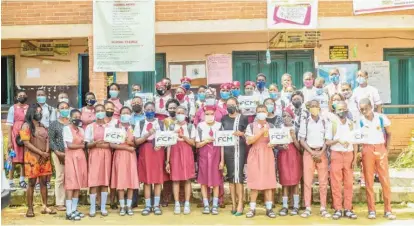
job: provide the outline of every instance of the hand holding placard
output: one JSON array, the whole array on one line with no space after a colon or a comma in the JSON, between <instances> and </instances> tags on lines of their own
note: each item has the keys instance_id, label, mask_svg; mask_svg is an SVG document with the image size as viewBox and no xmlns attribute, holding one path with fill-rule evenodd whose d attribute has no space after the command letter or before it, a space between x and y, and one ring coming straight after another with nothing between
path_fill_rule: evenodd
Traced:
<instances>
[{"instance_id":1,"label":"hand holding placard","mask_svg":"<svg viewBox=\"0 0 414 226\"><path fill-rule=\"evenodd\" d=\"M214 142L214 146L234 146L235 144L235 138L233 134L235 132L231 130L226 130L228 131L219 131L215 132L214 137L215 137Z\"/></svg>"},{"instance_id":2,"label":"hand holding placard","mask_svg":"<svg viewBox=\"0 0 414 226\"><path fill-rule=\"evenodd\" d=\"M155 134L155 146L158 147L162 147L171 146L177 144L178 134L173 131L157 131Z\"/></svg>"}]
</instances>

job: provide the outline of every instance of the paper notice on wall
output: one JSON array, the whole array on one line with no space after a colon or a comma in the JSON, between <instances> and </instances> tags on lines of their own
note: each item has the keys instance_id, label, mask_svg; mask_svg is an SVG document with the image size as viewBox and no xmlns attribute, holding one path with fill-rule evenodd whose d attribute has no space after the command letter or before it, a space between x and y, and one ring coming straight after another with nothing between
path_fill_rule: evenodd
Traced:
<instances>
[{"instance_id":1,"label":"paper notice on wall","mask_svg":"<svg viewBox=\"0 0 414 226\"><path fill-rule=\"evenodd\" d=\"M26 77L29 78L40 78L40 69L38 68L27 68L26 72L27 71Z\"/></svg>"},{"instance_id":2,"label":"paper notice on wall","mask_svg":"<svg viewBox=\"0 0 414 226\"><path fill-rule=\"evenodd\" d=\"M232 69L231 56L227 54L214 54L207 57L207 80L208 84L220 84L230 82L232 81Z\"/></svg>"},{"instance_id":3,"label":"paper notice on wall","mask_svg":"<svg viewBox=\"0 0 414 226\"><path fill-rule=\"evenodd\" d=\"M122 1L108 0L93 0L93 41L94 71L99 72L108 72L147 71L155 71L155 0L126 0Z\"/></svg>"},{"instance_id":4,"label":"paper notice on wall","mask_svg":"<svg viewBox=\"0 0 414 226\"><path fill-rule=\"evenodd\" d=\"M171 83L172 85L176 85L181 84L181 82L180 80L183 76L183 65L170 64L169 67L169 78L171 79Z\"/></svg>"},{"instance_id":5,"label":"paper notice on wall","mask_svg":"<svg viewBox=\"0 0 414 226\"><path fill-rule=\"evenodd\" d=\"M389 61L380 61L376 62L362 62L361 65L361 70L366 71L367 71L368 75L368 84L378 89L380 97L383 103L391 103L391 99L390 76L390 68Z\"/></svg>"},{"instance_id":6,"label":"paper notice on wall","mask_svg":"<svg viewBox=\"0 0 414 226\"><path fill-rule=\"evenodd\" d=\"M317 26L318 4L318 0L268 0L267 9L267 20L268 28L273 29L315 29Z\"/></svg>"},{"instance_id":7,"label":"paper notice on wall","mask_svg":"<svg viewBox=\"0 0 414 226\"><path fill-rule=\"evenodd\" d=\"M186 76L192 79L197 79L204 78L206 77L206 73L205 64L195 64L193 65L186 65Z\"/></svg>"},{"instance_id":8,"label":"paper notice on wall","mask_svg":"<svg viewBox=\"0 0 414 226\"><path fill-rule=\"evenodd\" d=\"M353 0L353 7L354 13L355 15L362 14L381 12L393 11L402 10L414 9L414 0Z\"/></svg>"}]
</instances>

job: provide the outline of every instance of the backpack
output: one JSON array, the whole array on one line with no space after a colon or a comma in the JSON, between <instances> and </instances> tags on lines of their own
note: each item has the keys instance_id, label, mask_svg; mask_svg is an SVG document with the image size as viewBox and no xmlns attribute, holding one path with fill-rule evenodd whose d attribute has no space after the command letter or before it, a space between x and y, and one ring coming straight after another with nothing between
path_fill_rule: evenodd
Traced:
<instances>
[{"instance_id":1,"label":"backpack","mask_svg":"<svg viewBox=\"0 0 414 226\"><path fill-rule=\"evenodd\" d=\"M382 116L383 115L379 115L380 126L384 137L384 141L385 139L386 141L387 135L384 124L384 120ZM360 121L360 127L363 128L364 126L364 124L361 118Z\"/></svg>"},{"instance_id":2,"label":"backpack","mask_svg":"<svg viewBox=\"0 0 414 226\"><path fill-rule=\"evenodd\" d=\"M306 111L307 115L306 120L306 125L305 132L306 130L305 137L306 139L308 130L309 116L309 112ZM320 116L319 115L319 120L317 121L322 120L323 127L326 134L326 124L325 119L324 119Z\"/></svg>"}]
</instances>

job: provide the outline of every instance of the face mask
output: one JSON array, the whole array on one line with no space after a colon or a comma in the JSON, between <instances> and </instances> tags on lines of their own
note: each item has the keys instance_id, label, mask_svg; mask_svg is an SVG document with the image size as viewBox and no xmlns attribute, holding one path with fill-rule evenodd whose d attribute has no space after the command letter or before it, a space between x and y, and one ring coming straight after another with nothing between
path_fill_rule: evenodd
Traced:
<instances>
[{"instance_id":1,"label":"face mask","mask_svg":"<svg viewBox=\"0 0 414 226\"><path fill-rule=\"evenodd\" d=\"M257 116L256 116L258 120L265 120L267 117L267 113L257 113Z\"/></svg>"},{"instance_id":2,"label":"face mask","mask_svg":"<svg viewBox=\"0 0 414 226\"><path fill-rule=\"evenodd\" d=\"M68 109L61 109L60 111L59 109L60 115L60 116L64 118L68 118L70 114L70 110Z\"/></svg>"},{"instance_id":3,"label":"face mask","mask_svg":"<svg viewBox=\"0 0 414 226\"><path fill-rule=\"evenodd\" d=\"M138 104L132 106L132 110L136 113L140 113L142 110L142 106Z\"/></svg>"},{"instance_id":4,"label":"face mask","mask_svg":"<svg viewBox=\"0 0 414 226\"><path fill-rule=\"evenodd\" d=\"M304 83L307 88L311 88L313 85L313 80L305 80Z\"/></svg>"},{"instance_id":5,"label":"face mask","mask_svg":"<svg viewBox=\"0 0 414 226\"><path fill-rule=\"evenodd\" d=\"M32 118L37 121L41 121L42 117L42 114L40 113L35 113L34 117Z\"/></svg>"},{"instance_id":6,"label":"face mask","mask_svg":"<svg viewBox=\"0 0 414 226\"><path fill-rule=\"evenodd\" d=\"M228 105L227 110L229 114L233 114L237 111L237 107L235 106L229 106Z\"/></svg>"},{"instance_id":7,"label":"face mask","mask_svg":"<svg viewBox=\"0 0 414 226\"><path fill-rule=\"evenodd\" d=\"M86 100L87 105L92 106L96 103L96 100L94 99L89 99L91 100Z\"/></svg>"},{"instance_id":8,"label":"face mask","mask_svg":"<svg viewBox=\"0 0 414 226\"><path fill-rule=\"evenodd\" d=\"M333 74L334 75L330 76L330 81L335 84L338 84L339 82L339 75Z\"/></svg>"},{"instance_id":9,"label":"face mask","mask_svg":"<svg viewBox=\"0 0 414 226\"><path fill-rule=\"evenodd\" d=\"M320 109L315 107L314 108L310 108L310 110L309 110L312 116L318 116L320 111Z\"/></svg>"},{"instance_id":10,"label":"face mask","mask_svg":"<svg viewBox=\"0 0 414 226\"><path fill-rule=\"evenodd\" d=\"M129 123L130 121L131 115L123 114L125 115L121 115L120 119L121 123Z\"/></svg>"},{"instance_id":11,"label":"face mask","mask_svg":"<svg viewBox=\"0 0 414 226\"><path fill-rule=\"evenodd\" d=\"M272 113L274 110L274 105L272 105L268 104L270 105L266 105L268 112Z\"/></svg>"},{"instance_id":12,"label":"face mask","mask_svg":"<svg viewBox=\"0 0 414 226\"><path fill-rule=\"evenodd\" d=\"M140 96L138 94L142 92L140 91L133 91L131 94L131 98L138 96Z\"/></svg>"},{"instance_id":13,"label":"face mask","mask_svg":"<svg viewBox=\"0 0 414 226\"><path fill-rule=\"evenodd\" d=\"M347 112L345 111L343 112L339 112L335 113L337 114L339 118L343 119L344 118L347 116Z\"/></svg>"},{"instance_id":14,"label":"face mask","mask_svg":"<svg viewBox=\"0 0 414 226\"><path fill-rule=\"evenodd\" d=\"M174 111L168 111L168 112L171 118L172 116L173 118L176 117L176 112Z\"/></svg>"},{"instance_id":15,"label":"face mask","mask_svg":"<svg viewBox=\"0 0 414 226\"><path fill-rule=\"evenodd\" d=\"M38 103L43 104L46 102L46 96L37 96L37 98L36 98Z\"/></svg>"},{"instance_id":16,"label":"face mask","mask_svg":"<svg viewBox=\"0 0 414 226\"><path fill-rule=\"evenodd\" d=\"M191 87L192 86L188 83L184 83L183 85L182 83L182 87L187 90L189 90Z\"/></svg>"},{"instance_id":17,"label":"face mask","mask_svg":"<svg viewBox=\"0 0 414 226\"><path fill-rule=\"evenodd\" d=\"M111 98L117 98L119 93L119 91L115 90L110 90L109 93Z\"/></svg>"},{"instance_id":18,"label":"face mask","mask_svg":"<svg viewBox=\"0 0 414 226\"><path fill-rule=\"evenodd\" d=\"M362 77L358 77L357 80L358 84L360 84L361 85L366 83L367 82L366 78Z\"/></svg>"},{"instance_id":19,"label":"face mask","mask_svg":"<svg viewBox=\"0 0 414 226\"><path fill-rule=\"evenodd\" d=\"M257 87L258 89L262 89L265 88L266 82L264 81L258 81L257 83Z\"/></svg>"},{"instance_id":20,"label":"face mask","mask_svg":"<svg viewBox=\"0 0 414 226\"><path fill-rule=\"evenodd\" d=\"M176 118L178 122L182 122L185 121L186 117L184 114L180 114L176 115Z\"/></svg>"},{"instance_id":21,"label":"face mask","mask_svg":"<svg viewBox=\"0 0 414 226\"><path fill-rule=\"evenodd\" d=\"M106 113L104 112L98 112L95 114L97 119L104 119L106 115Z\"/></svg>"},{"instance_id":22,"label":"face mask","mask_svg":"<svg viewBox=\"0 0 414 226\"><path fill-rule=\"evenodd\" d=\"M317 96L318 95L322 95L324 91L323 88L317 88L316 91Z\"/></svg>"},{"instance_id":23,"label":"face mask","mask_svg":"<svg viewBox=\"0 0 414 226\"><path fill-rule=\"evenodd\" d=\"M251 90L245 90L245 94L248 96L252 96L253 95L253 91Z\"/></svg>"},{"instance_id":24,"label":"face mask","mask_svg":"<svg viewBox=\"0 0 414 226\"><path fill-rule=\"evenodd\" d=\"M211 98L208 99L207 98L205 102L206 106L214 106L216 104L216 100Z\"/></svg>"},{"instance_id":25,"label":"face mask","mask_svg":"<svg viewBox=\"0 0 414 226\"><path fill-rule=\"evenodd\" d=\"M149 112L145 112L145 116L146 118L151 120L152 119L155 117L155 112L153 111L147 111Z\"/></svg>"},{"instance_id":26,"label":"face mask","mask_svg":"<svg viewBox=\"0 0 414 226\"><path fill-rule=\"evenodd\" d=\"M344 92L342 93L345 98L349 99L352 95L353 94L349 91Z\"/></svg>"},{"instance_id":27,"label":"face mask","mask_svg":"<svg viewBox=\"0 0 414 226\"><path fill-rule=\"evenodd\" d=\"M279 95L278 93L274 92L270 93L269 94L270 98L275 99L277 99Z\"/></svg>"},{"instance_id":28,"label":"face mask","mask_svg":"<svg viewBox=\"0 0 414 226\"><path fill-rule=\"evenodd\" d=\"M205 118L206 123L213 123L214 121L214 115L206 115Z\"/></svg>"},{"instance_id":29,"label":"face mask","mask_svg":"<svg viewBox=\"0 0 414 226\"><path fill-rule=\"evenodd\" d=\"M167 86L166 84L166 88L167 90L171 90L171 84L168 84Z\"/></svg>"},{"instance_id":30,"label":"face mask","mask_svg":"<svg viewBox=\"0 0 414 226\"><path fill-rule=\"evenodd\" d=\"M205 100L206 96L206 94L204 93L198 93L198 100L203 101Z\"/></svg>"},{"instance_id":31,"label":"face mask","mask_svg":"<svg viewBox=\"0 0 414 226\"><path fill-rule=\"evenodd\" d=\"M231 91L233 97L238 97L240 94L240 90L237 90L235 89Z\"/></svg>"},{"instance_id":32,"label":"face mask","mask_svg":"<svg viewBox=\"0 0 414 226\"><path fill-rule=\"evenodd\" d=\"M292 95L292 93L288 92L286 93L284 93L285 98L288 100L290 100Z\"/></svg>"},{"instance_id":33,"label":"face mask","mask_svg":"<svg viewBox=\"0 0 414 226\"><path fill-rule=\"evenodd\" d=\"M82 121L79 119L71 119L72 124L76 126L77 127L81 127L82 125Z\"/></svg>"},{"instance_id":34,"label":"face mask","mask_svg":"<svg viewBox=\"0 0 414 226\"><path fill-rule=\"evenodd\" d=\"M60 101L58 102L62 102L69 103L69 99L67 98L62 98L58 100Z\"/></svg>"},{"instance_id":35,"label":"face mask","mask_svg":"<svg viewBox=\"0 0 414 226\"><path fill-rule=\"evenodd\" d=\"M160 90L157 89L156 91L158 95L163 96L165 94L165 90L162 89Z\"/></svg>"},{"instance_id":36,"label":"face mask","mask_svg":"<svg viewBox=\"0 0 414 226\"><path fill-rule=\"evenodd\" d=\"M176 98L180 101L182 101L184 99L185 95L186 94L180 93L178 94L176 94Z\"/></svg>"},{"instance_id":37,"label":"face mask","mask_svg":"<svg viewBox=\"0 0 414 226\"><path fill-rule=\"evenodd\" d=\"M340 102L338 101L333 101L332 104L332 108L335 109L336 109L336 105Z\"/></svg>"},{"instance_id":38,"label":"face mask","mask_svg":"<svg viewBox=\"0 0 414 226\"><path fill-rule=\"evenodd\" d=\"M107 111L105 112L107 117L109 117L109 118L113 116L114 112L110 111Z\"/></svg>"},{"instance_id":39,"label":"face mask","mask_svg":"<svg viewBox=\"0 0 414 226\"><path fill-rule=\"evenodd\" d=\"M295 108L300 108L302 105L302 101L293 101L292 104L293 104Z\"/></svg>"},{"instance_id":40,"label":"face mask","mask_svg":"<svg viewBox=\"0 0 414 226\"><path fill-rule=\"evenodd\" d=\"M221 90L220 94L221 98L225 100L226 100L230 97L230 93L228 92L222 92Z\"/></svg>"},{"instance_id":41,"label":"face mask","mask_svg":"<svg viewBox=\"0 0 414 226\"><path fill-rule=\"evenodd\" d=\"M16 99L18 100L17 101L22 104L26 102L27 101L27 97L20 97Z\"/></svg>"}]
</instances>

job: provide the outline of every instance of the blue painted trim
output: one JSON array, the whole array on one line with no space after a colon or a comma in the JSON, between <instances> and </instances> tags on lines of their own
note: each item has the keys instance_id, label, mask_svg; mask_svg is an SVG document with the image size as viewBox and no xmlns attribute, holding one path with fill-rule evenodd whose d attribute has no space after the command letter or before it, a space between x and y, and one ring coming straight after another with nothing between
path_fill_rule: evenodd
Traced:
<instances>
[{"instance_id":1,"label":"blue painted trim","mask_svg":"<svg viewBox=\"0 0 414 226\"><path fill-rule=\"evenodd\" d=\"M116 72L113 72L113 83L116 83Z\"/></svg>"},{"instance_id":2,"label":"blue painted trim","mask_svg":"<svg viewBox=\"0 0 414 226\"><path fill-rule=\"evenodd\" d=\"M79 109L82 108L82 102L83 98L82 93L82 70L83 72L82 63L82 57L84 56L88 56L88 54L86 53L80 53L82 54L78 54L78 107Z\"/></svg>"}]
</instances>

